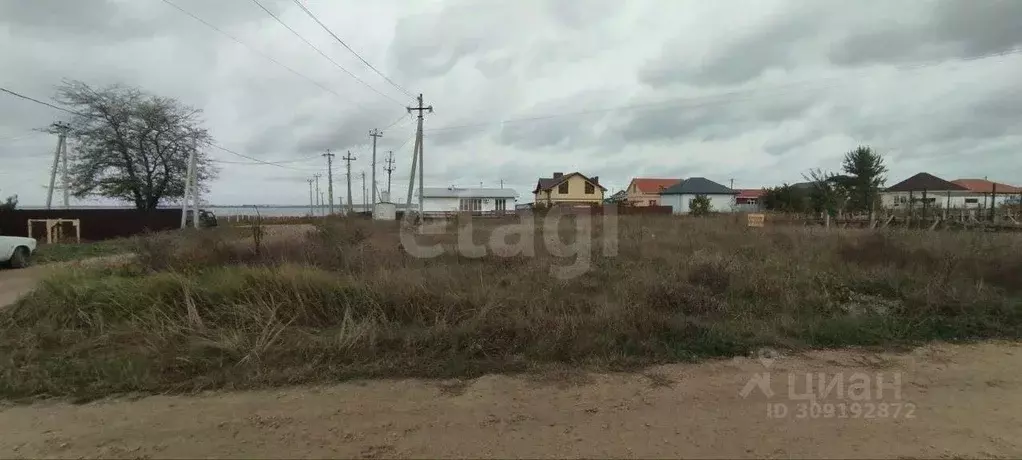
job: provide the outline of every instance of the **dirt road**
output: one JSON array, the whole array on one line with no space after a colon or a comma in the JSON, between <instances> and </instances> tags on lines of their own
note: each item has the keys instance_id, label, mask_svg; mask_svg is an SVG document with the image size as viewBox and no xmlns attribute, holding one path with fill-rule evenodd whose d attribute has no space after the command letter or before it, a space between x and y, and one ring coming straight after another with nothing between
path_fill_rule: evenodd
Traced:
<instances>
[{"instance_id":1,"label":"dirt road","mask_svg":"<svg viewBox=\"0 0 1022 460\"><path fill-rule=\"evenodd\" d=\"M0 268L0 309L13 303L23 295L31 291L35 286L37 281L43 276L48 268L44 266L37 266L24 269L12 269Z\"/></svg>"},{"instance_id":2,"label":"dirt road","mask_svg":"<svg viewBox=\"0 0 1022 460\"><path fill-rule=\"evenodd\" d=\"M52 401L0 409L0 457L513 457L841 457L934 458L948 456L1022 456L1022 377L1022 346L1004 343L963 346L931 346L903 354L877 354L850 351L813 353L798 357L781 357L772 362L745 358L651 369L645 374L552 374L545 378L489 376L466 382L378 381L267 391L148 397L132 401L123 399L76 405ZM841 380L844 397L835 397L835 387L817 409L800 410L807 401L789 399L789 375L796 384L795 396L806 394L805 375L824 374L827 385ZM849 389L863 376L884 389L865 398ZM769 399L760 385L766 372L771 374Z\"/></svg>"}]
</instances>

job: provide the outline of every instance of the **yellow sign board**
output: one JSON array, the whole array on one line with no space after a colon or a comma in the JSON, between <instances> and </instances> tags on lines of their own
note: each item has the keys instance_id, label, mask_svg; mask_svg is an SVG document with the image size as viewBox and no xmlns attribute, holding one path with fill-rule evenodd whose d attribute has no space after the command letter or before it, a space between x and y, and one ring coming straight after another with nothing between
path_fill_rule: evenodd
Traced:
<instances>
[{"instance_id":1,"label":"yellow sign board","mask_svg":"<svg viewBox=\"0 0 1022 460\"><path fill-rule=\"evenodd\" d=\"M748 220L747 225L749 227L763 227L765 220L765 215L761 213L751 213L746 216Z\"/></svg>"}]
</instances>

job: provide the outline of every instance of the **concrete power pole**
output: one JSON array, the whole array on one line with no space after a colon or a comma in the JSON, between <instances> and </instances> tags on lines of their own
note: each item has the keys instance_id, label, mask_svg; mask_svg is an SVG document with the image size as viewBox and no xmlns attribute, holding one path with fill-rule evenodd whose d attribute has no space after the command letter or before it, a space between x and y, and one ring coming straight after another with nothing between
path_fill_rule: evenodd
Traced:
<instances>
[{"instance_id":1,"label":"concrete power pole","mask_svg":"<svg viewBox=\"0 0 1022 460\"><path fill-rule=\"evenodd\" d=\"M313 184L314 180L314 178L307 179L309 186L310 210L310 216L315 215L314 203L314 199Z\"/></svg>"},{"instance_id":2,"label":"concrete power pole","mask_svg":"<svg viewBox=\"0 0 1022 460\"><path fill-rule=\"evenodd\" d=\"M366 175L364 171L362 171L361 174L362 185L363 197L363 205L366 206L367 204L367 196L366 183L365 178L366 180Z\"/></svg>"},{"instance_id":3,"label":"concrete power pole","mask_svg":"<svg viewBox=\"0 0 1022 460\"><path fill-rule=\"evenodd\" d=\"M190 196L193 188L193 178L195 174L193 160L196 153L194 146L189 153L188 162L186 168L186 175L184 189L180 227L183 229L187 227L187 216Z\"/></svg>"},{"instance_id":4,"label":"concrete power pole","mask_svg":"<svg viewBox=\"0 0 1022 460\"><path fill-rule=\"evenodd\" d=\"M418 211L420 218L422 217L423 193L424 166L423 147L423 123L425 111L433 113L433 106L424 106L423 97L420 93L417 99L418 104L417 107L407 107L408 112L417 111L417 128L413 153L413 160L410 175L409 186L406 207L410 208L412 196L414 188L416 168L418 168L419 184L419 190ZM406 209L406 215L410 215L410 209Z\"/></svg>"},{"instance_id":5,"label":"concrete power pole","mask_svg":"<svg viewBox=\"0 0 1022 460\"><path fill-rule=\"evenodd\" d=\"M384 168L387 173L387 199L392 201L393 199L391 196L391 177L394 170L395 170L394 165L393 151L390 151L388 158L386 162L387 166Z\"/></svg>"},{"instance_id":6,"label":"concrete power pole","mask_svg":"<svg viewBox=\"0 0 1022 460\"><path fill-rule=\"evenodd\" d=\"M316 204L317 210L322 207L322 194L320 190L319 178L321 177L321 174L314 174L313 177L315 181Z\"/></svg>"},{"instance_id":7,"label":"concrete power pole","mask_svg":"<svg viewBox=\"0 0 1022 460\"><path fill-rule=\"evenodd\" d=\"M328 190L327 192L329 196L329 213L331 216L334 212L334 201L332 173L332 160L335 155L328 149L323 156L327 158L328 168Z\"/></svg>"},{"instance_id":8,"label":"concrete power pole","mask_svg":"<svg viewBox=\"0 0 1022 460\"><path fill-rule=\"evenodd\" d=\"M68 181L66 151L66 136L70 127L64 123L58 122L51 125L58 131L58 142L55 149L48 191L46 209L51 209L53 193L56 183L57 168L61 158L64 158L62 181L64 189L64 206L68 207Z\"/></svg>"},{"instance_id":9,"label":"concrete power pole","mask_svg":"<svg viewBox=\"0 0 1022 460\"><path fill-rule=\"evenodd\" d=\"M373 138L373 145L371 167L371 182L372 186L371 195L372 197L371 203L374 207L377 201L376 192L376 178L375 176L377 168L376 163L376 158L377 139L383 136L383 133L374 128L368 135Z\"/></svg>"},{"instance_id":10,"label":"concrete power pole","mask_svg":"<svg viewBox=\"0 0 1022 460\"><path fill-rule=\"evenodd\" d=\"M350 150L347 152L347 156L341 158L346 161L347 201L348 214L350 215L354 213L352 199L351 169L351 161L358 159L352 156Z\"/></svg>"},{"instance_id":11,"label":"concrete power pole","mask_svg":"<svg viewBox=\"0 0 1022 460\"><path fill-rule=\"evenodd\" d=\"M66 133L64 134L64 140L61 144L62 168L62 176L63 206L67 210L70 206L69 202L70 194L70 183L68 165L68 160Z\"/></svg>"}]
</instances>

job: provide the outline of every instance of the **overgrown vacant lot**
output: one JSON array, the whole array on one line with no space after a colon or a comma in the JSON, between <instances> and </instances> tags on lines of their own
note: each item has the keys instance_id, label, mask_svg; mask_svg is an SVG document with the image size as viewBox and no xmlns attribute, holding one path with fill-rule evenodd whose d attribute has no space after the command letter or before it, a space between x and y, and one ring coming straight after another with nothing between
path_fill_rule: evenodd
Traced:
<instances>
[{"instance_id":1,"label":"overgrown vacant lot","mask_svg":"<svg viewBox=\"0 0 1022 460\"><path fill-rule=\"evenodd\" d=\"M566 280L552 275L551 269L575 263L545 243L557 238L570 243L576 222L567 218L558 230L535 225L535 256L490 253L479 258L456 254L454 224L445 235L417 235L419 243L442 242L450 250L434 258L413 258L401 244L396 223L334 221L317 227L303 238L300 232L240 240L214 232L148 236L137 241L136 258L123 267L65 271L45 281L35 293L0 313L0 392L4 397L65 396L88 398L123 392L171 392L278 385L378 376L462 377L487 372L513 372L564 364L606 369L630 369L654 363L747 353L764 346L794 349L856 345L903 346L929 340L1016 339L1022 333L1022 241L1016 235L925 232L886 233L794 228L748 229L732 220L620 217L615 230L594 218L590 269ZM476 220L473 230L475 243L486 242L502 222ZM604 253L603 236L618 242L615 256Z\"/></svg>"}]
</instances>

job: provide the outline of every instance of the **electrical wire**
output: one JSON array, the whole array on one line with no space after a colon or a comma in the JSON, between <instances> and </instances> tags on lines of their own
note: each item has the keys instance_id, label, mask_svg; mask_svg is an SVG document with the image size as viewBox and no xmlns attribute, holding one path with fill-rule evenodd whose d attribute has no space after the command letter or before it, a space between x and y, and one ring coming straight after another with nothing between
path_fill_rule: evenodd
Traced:
<instances>
[{"instance_id":1,"label":"electrical wire","mask_svg":"<svg viewBox=\"0 0 1022 460\"><path fill-rule=\"evenodd\" d=\"M310 157L299 159L280 162L275 162L267 161L243 154L237 152L214 143L211 142L207 145L239 157L253 161L255 163L246 163L249 164L257 164L266 165L299 171L312 171L312 169L304 168L297 168L283 164L284 163L292 163L300 161L307 161L315 157ZM217 162L222 162L230 164L247 164L237 162L233 163L222 160L213 160Z\"/></svg>"},{"instance_id":2,"label":"electrical wire","mask_svg":"<svg viewBox=\"0 0 1022 460\"><path fill-rule=\"evenodd\" d=\"M37 103L54 109L69 113L75 115L84 116L83 114L61 107L30 97L21 94L13 91L6 88L0 87L0 91L10 94L17 97Z\"/></svg>"},{"instance_id":3,"label":"electrical wire","mask_svg":"<svg viewBox=\"0 0 1022 460\"><path fill-rule=\"evenodd\" d=\"M337 41L355 56L364 64L396 88L405 94L410 97L416 97L412 93L396 83L363 58L334 33L331 29L318 19L315 14L303 5L300 0L292 0L298 6Z\"/></svg>"},{"instance_id":4,"label":"electrical wire","mask_svg":"<svg viewBox=\"0 0 1022 460\"><path fill-rule=\"evenodd\" d=\"M268 9L258 0L250 0L254 3L271 17L323 57L333 64L336 67L348 75L355 80L379 95L392 101L400 106L404 107L403 103L385 94L373 87L345 68L338 63L300 34L294 29L285 23L275 14Z\"/></svg>"},{"instance_id":5,"label":"electrical wire","mask_svg":"<svg viewBox=\"0 0 1022 460\"><path fill-rule=\"evenodd\" d=\"M272 57L247 44L239 39L197 16L174 3L170 0L161 0L165 3L199 22L239 44L247 48L254 53L276 64L297 76L306 80L324 90L345 101L350 102L364 109L361 105L356 102L346 98L315 80L303 74L284 64Z\"/></svg>"},{"instance_id":6,"label":"electrical wire","mask_svg":"<svg viewBox=\"0 0 1022 460\"><path fill-rule=\"evenodd\" d=\"M380 131L384 131L392 127L393 127L403 120L410 120L411 118L412 117L407 117L406 114L402 114L402 115L388 125Z\"/></svg>"},{"instance_id":7,"label":"electrical wire","mask_svg":"<svg viewBox=\"0 0 1022 460\"><path fill-rule=\"evenodd\" d=\"M15 141L39 135L45 133L41 131L33 130L28 133L9 137L4 138L0 138L0 141L6 142L9 141Z\"/></svg>"}]
</instances>

